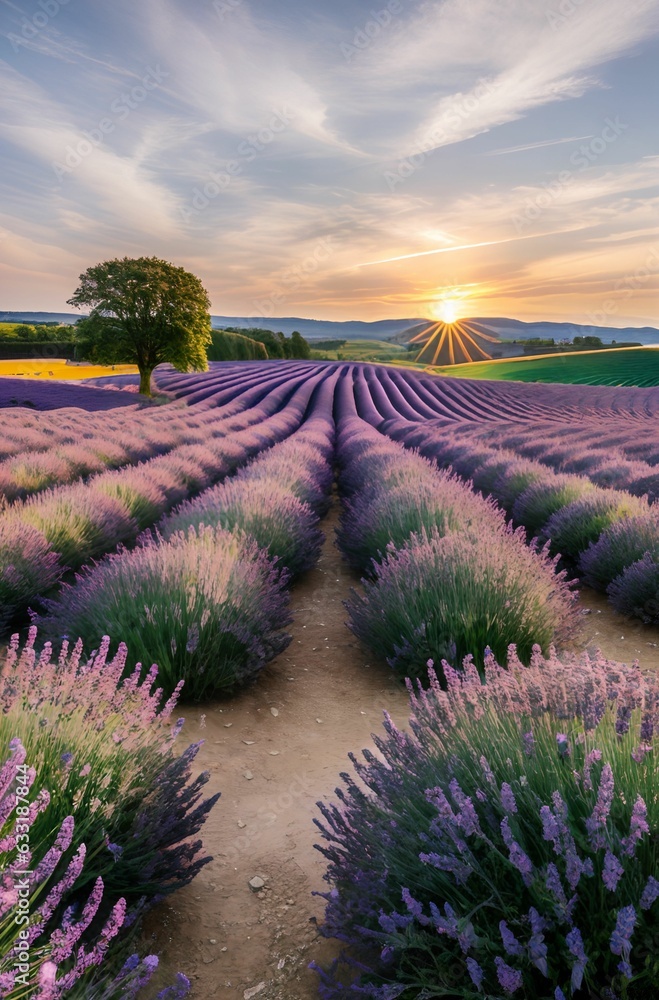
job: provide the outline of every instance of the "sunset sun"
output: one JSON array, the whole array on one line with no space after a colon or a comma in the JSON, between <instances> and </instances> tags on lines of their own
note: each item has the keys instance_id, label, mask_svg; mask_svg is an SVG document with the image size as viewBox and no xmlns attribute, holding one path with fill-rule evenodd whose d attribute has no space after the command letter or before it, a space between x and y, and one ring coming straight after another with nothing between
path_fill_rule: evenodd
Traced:
<instances>
[{"instance_id":1,"label":"sunset sun","mask_svg":"<svg viewBox=\"0 0 659 1000\"><path fill-rule=\"evenodd\" d=\"M437 319L446 324L451 325L455 323L461 315L460 304L456 299L442 299L435 303L433 307L433 313Z\"/></svg>"}]
</instances>

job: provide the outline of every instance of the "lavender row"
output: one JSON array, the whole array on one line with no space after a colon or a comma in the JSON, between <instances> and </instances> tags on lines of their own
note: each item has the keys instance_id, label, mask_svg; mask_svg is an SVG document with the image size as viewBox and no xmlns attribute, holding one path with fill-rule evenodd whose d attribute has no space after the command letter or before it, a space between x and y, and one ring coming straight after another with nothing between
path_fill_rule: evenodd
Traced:
<instances>
[{"instance_id":1,"label":"lavender row","mask_svg":"<svg viewBox=\"0 0 659 1000\"><path fill-rule=\"evenodd\" d=\"M294 400L280 412L279 392L266 396L261 405L215 426L216 437L201 445L183 445L135 467L94 477L84 484L48 490L38 496L15 504L0 516L0 624L4 624L61 579L66 569L77 569L86 562L136 539L138 533L186 497L221 479L251 456L287 436L299 425L312 388L305 382Z\"/></svg>"},{"instance_id":2,"label":"lavender row","mask_svg":"<svg viewBox=\"0 0 659 1000\"><path fill-rule=\"evenodd\" d=\"M659 813L656 798L659 689L655 678L639 669L585 655L544 658L537 647L529 666L523 666L512 645L505 670L488 654L483 679L469 657L460 672L443 663L446 691L431 668L429 691L408 683L412 713L409 732L400 731L386 715L383 734L374 738L378 754L351 755L355 775L344 774L334 803L319 802L320 850L328 862L324 936L339 939L345 950L329 969L317 966L322 1000L369 997L373 1000L411 1000L440 995L465 1000L481 996L565 1000L569 997L638 998L655 996L659 988L655 943L659 922Z\"/></svg>"},{"instance_id":3,"label":"lavender row","mask_svg":"<svg viewBox=\"0 0 659 1000\"><path fill-rule=\"evenodd\" d=\"M126 953L144 914L159 898L189 883L209 859L196 836L219 795L201 798L209 773L192 778L192 769L200 744L194 744L178 755L176 745L183 721L170 725L179 690L163 706L161 687L154 691L158 668L152 667L141 682L139 667L124 680L127 647L121 644L114 659L108 657L109 639L85 661L80 643L55 654L48 644L38 656L35 649L36 632L33 628L23 649L14 635L2 668L0 744L10 747L11 756L0 772L0 822L3 877L0 888L0 925L3 931L0 952L0 996L110 1000L135 996L151 977L157 963L155 956L132 956L117 973L116 953ZM187 980L179 975L176 985L159 993L162 1000L177 1000L187 994Z\"/></svg>"},{"instance_id":4,"label":"lavender row","mask_svg":"<svg viewBox=\"0 0 659 1000\"><path fill-rule=\"evenodd\" d=\"M332 481L333 426L325 403L315 395L327 376L306 385L306 418L299 430L245 467L236 477L184 504L141 539L137 548L112 555L78 575L73 584L64 585L58 599L49 603L42 624L49 636L81 636L86 645L96 643L102 634L121 631L129 646L131 662L153 656L160 665L162 683L168 693L183 678L186 698L198 700L227 693L255 678L268 661L285 649L291 638L283 630L290 621L287 586L292 578L310 567L317 560L323 536L318 527L319 511L325 507Z\"/></svg>"},{"instance_id":5,"label":"lavender row","mask_svg":"<svg viewBox=\"0 0 659 1000\"><path fill-rule=\"evenodd\" d=\"M107 469L118 469L162 455L183 444L203 444L207 438L218 436L216 426L221 420L251 408L256 421L262 418L259 409L267 395L271 399L266 411L273 414L286 396L291 394L299 383L281 373L266 380L253 375L241 378L224 377L225 403L212 408L197 404L182 410L179 405L161 407L155 416L151 410L140 421L143 411L136 413L131 424L120 421L99 420L86 422L81 427L66 421L64 428L41 435L42 451L35 447L36 442L28 440L29 447L0 460L0 496L10 501L31 495L53 486L67 484Z\"/></svg>"},{"instance_id":6,"label":"lavender row","mask_svg":"<svg viewBox=\"0 0 659 1000\"><path fill-rule=\"evenodd\" d=\"M549 466L557 472L583 475L600 487L625 489L637 496L647 495L652 503L659 494L659 436L648 421L629 420L622 428L619 421L609 424L601 420L581 426L532 423L523 428L504 424L487 427L463 427L456 430L465 440L511 451L523 457Z\"/></svg>"},{"instance_id":7,"label":"lavender row","mask_svg":"<svg viewBox=\"0 0 659 1000\"><path fill-rule=\"evenodd\" d=\"M599 487L584 476L556 473L539 462L521 458L512 452L465 442L465 436L423 426L386 422L382 430L411 448L416 448L443 467L450 467L485 494L496 499L516 523L524 526L542 541L549 541L552 553L559 553L567 565L589 585L607 593L616 610L649 623L659 623L659 513L650 506L646 497L638 497L626 491Z\"/></svg>"},{"instance_id":8,"label":"lavender row","mask_svg":"<svg viewBox=\"0 0 659 1000\"><path fill-rule=\"evenodd\" d=\"M483 652L488 646L499 655L505 654L509 642L517 642L522 657L528 659L535 642L548 647L553 641L567 639L573 626L572 598L563 576L545 552L528 547L523 533L506 526L502 513L453 477L440 473L421 457L409 454L357 417L357 405L368 405L359 370L344 377L337 389L339 488L346 498L337 542L353 567L368 573L363 597L355 593L347 603L353 632L402 676L425 677L428 659L455 661L472 652L482 665Z\"/></svg>"}]
</instances>

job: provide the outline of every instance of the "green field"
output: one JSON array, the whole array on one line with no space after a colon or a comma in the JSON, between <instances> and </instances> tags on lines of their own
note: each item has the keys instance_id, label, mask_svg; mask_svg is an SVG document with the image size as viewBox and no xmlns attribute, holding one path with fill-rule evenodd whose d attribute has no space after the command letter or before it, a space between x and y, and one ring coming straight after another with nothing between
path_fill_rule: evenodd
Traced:
<instances>
[{"instance_id":1,"label":"green field","mask_svg":"<svg viewBox=\"0 0 659 1000\"><path fill-rule=\"evenodd\" d=\"M347 341L339 350L314 350L313 340L309 341L311 349L311 358L318 360L324 359L331 360L360 361L385 361L394 360L407 354L406 347L384 341L361 339Z\"/></svg>"},{"instance_id":2,"label":"green field","mask_svg":"<svg viewBox=\"0 0 659 1000\"><path fill-rule=\"evenodd\" d=\"M410 364L404 365L434 374L473 379L531 382L650 387L659 385L659 347L642 347L638 348L617 348L606 350L480 362L452 366L434 367Z\"/></svg>"}]
</instances>

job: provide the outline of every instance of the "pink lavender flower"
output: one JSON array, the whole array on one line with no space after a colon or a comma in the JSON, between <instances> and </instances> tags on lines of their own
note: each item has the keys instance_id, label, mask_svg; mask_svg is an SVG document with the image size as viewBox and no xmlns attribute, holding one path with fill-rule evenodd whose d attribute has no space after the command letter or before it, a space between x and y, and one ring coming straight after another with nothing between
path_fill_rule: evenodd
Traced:
<instances>
[{"instance_id":1,"label":"pink lavender flower","mask_svg":"<svg viewBox=\"0 0 659 1000\"><path fill-rule=\"evenodd\" d=\"M584 763L583 774L583 783L585 791L591 791L593 787L591 777L591 770L594 763L602 759L602 752L598 749L594 749L586 754Z\"/></svg>"},{"instance_id":2,"label":"pink lavender flower","mask_svg":"<svg viewBox=\"0 0 659 1000\"><path fill-rule=\"evenodd\" d=\"M623 843L624 853L629 856L634 856L638 841L642 839L644 835L650 833L650 829L647 820L647 808L644 799L638 794L632 812L630 827L630 833L629 837L623 839Z\"/></svg>"},{"instance_id":3,"label":"pink lavender flower","mask_svg":"<svg viewBox=\"0 0 659 1000\"><path fill-rule=\"evenodd\" d=\"M570 756L571 750L567 734L563 733L556 733L556 742L558 751L561 758L565 759Z\"/></svg>"}]
</instances>

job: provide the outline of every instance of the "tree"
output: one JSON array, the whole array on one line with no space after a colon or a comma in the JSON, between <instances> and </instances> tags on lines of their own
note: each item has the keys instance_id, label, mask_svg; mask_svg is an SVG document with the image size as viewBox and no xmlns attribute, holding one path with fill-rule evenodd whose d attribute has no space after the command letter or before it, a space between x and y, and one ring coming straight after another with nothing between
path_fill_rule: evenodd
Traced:
<instances>
[{"instance_id":1,"label":"tree","mask_svg":"<svg viewBox=\"0 0 659 1000\"><path fill-rule=\"evenodd\" d=\"M90 316L77 322L76 337L85 358L105 364L135 363L140 371L140 393L151 396L151 374L158 363L169 362L182 371L207 371L207 347L211 341L210 299L199 278L184 269L154 257L132 259L125 257L104 262L89 268L80 277L80 284L68 302L75 307L92 306Z\"/></svg>"},{"instance_id":2,"label":"tree","mask_svg":"<svg viewBox=\"0 0 659 1000\"><path fill-rule=\"evenodd\" d=\"M310 344L304 339L298 331L293 331L291 335L290 344L290 357L298 359L309 359L311 356Z\"/></svg>"},{"instance_id":3,"label":"tree","mask_svg":"<svg viewBox=\"0 0 659 1000\"><path fill-rule=\"evenodd\" d=\"M14 327L13 336L20 341L38 340L38 332L34 325L27 324L18 324Z\"/></svg>"}]
</instances>

